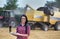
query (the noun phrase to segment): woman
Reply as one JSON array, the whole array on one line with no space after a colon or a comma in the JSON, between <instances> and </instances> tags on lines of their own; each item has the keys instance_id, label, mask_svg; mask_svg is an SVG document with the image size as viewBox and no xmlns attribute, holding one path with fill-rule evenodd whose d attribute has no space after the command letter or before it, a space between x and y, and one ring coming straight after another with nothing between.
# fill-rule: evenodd
<instances>
[{"instance_id":1,"label":"woman","mask_svg":"<svg viewBox=\"0 0 60 39\"><path fill-rule=\"evenodd\" d=\"M28 37L30 34L30 26L26 23L28 23L27 17L24 15L23 14L20 18L20 23L18 27L17 25L16 33L11 32L12 35L17 36L17 39L28 39Z\"/></svg>"}]
</instances>

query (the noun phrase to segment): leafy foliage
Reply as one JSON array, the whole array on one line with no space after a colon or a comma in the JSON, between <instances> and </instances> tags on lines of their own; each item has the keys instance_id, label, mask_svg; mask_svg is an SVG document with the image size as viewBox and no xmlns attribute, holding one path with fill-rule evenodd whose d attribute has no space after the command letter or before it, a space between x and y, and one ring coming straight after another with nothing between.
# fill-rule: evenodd
<instances>
[{"instance_id":1,"label":"leafy foliage","mask_svg":"<svg viewBox=\"0 0 60 39\"><path fill-rule=\"evenodd\" d=\"M7 0L7 3L4 7L5 10L12 10L17 8L16 2L18 1L16 0Z\"/></svg>"}]
</instances>

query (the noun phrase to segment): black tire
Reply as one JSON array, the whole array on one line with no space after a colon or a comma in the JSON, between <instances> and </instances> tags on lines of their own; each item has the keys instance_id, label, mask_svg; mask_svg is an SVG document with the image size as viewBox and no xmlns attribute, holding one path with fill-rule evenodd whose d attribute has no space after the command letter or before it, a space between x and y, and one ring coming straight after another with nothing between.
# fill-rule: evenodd
<instances>
[{"instance_id":1,"label":"black tire","mask_svg":"<svg viewBox=\"0 0 60 39\"><path fill-rule=\"evenodd\" d=\"M37 23L32 24L31 29L34 30L35 30L36 27L40 27L39 24L39 22L35 22Z\"/></svg>"},{"instance_id":2,"label":"black tire","mask_svg":"<svg viewBox=\"0 0 60 39\"><path fill-rule=\"evenodd\" d=\"M0 23L0 27L3 27L3 23L1 21Z\"/></svg>"},{"instance_id":3,"label":"black tire","mask_svg":"<svg viewBox=\"0 0 60 39\"><path fill-rule=\"evenodd\" d=\"M57 22L54 27L55 30L60 30L60 22Z\"/></svg>"},{"instance_id":4,"label":"black tire","mask_svg":"<svg viewBox=\"0 0 60 39\"><path fill-rule=\"evenodd\" d=\"M42 27L42 28L44 31L48 31L48 27L49 26L45 25L43 26Z\"/></svg>"},{"instance_id":5,"label":"black tire","mask_svg":"<svg viewBox=\"0 0 60 39\"><path fill-rule=\"evenodd\" d=\"M33 23L31 26L31 30L35 30L35 27Z\"/></svg>"},{"instance_id":6,"label":"black tire","mask_svg":"<svg viewBox=\"0 0 60 39\"><path fill-rule=\"evenodd\" d=\"M11 21L10 26L15 27L17 26L15 25L17 25L15 21Z\"/></svg>"}]
</instances>

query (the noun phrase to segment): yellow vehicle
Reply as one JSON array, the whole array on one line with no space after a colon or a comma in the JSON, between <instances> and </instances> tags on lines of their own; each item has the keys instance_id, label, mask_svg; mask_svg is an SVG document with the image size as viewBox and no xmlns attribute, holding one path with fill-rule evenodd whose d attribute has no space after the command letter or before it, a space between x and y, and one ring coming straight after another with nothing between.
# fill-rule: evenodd
<instances>
[{"instance_id":1,"label":"yellow vehicle","mask_svg":"<svg viewBox=\"0 0 60 39\"><path fill-rule=\"evenodd\" d=\"M28 7L32 9L26 11L26 15L30 24L32 24L31 27L31 29L35 29L35 27L39 27L43 30L46 31L50 28L48 27L54 27L55 30L60 30L60 12L56 12L56 11L53 12L47 9L49 8L45 7L42 7L36 10L34 10L31 6L27 5L27 7L25 9Z\"/></svg>"}]
</instances>

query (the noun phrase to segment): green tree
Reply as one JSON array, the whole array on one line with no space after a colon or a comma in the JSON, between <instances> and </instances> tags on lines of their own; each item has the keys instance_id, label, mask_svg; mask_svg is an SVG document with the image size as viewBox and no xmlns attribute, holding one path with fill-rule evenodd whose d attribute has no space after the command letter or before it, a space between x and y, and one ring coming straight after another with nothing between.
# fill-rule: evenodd
<instances>
[{"instance_id":1,"label":"green tree","mask_svg":"<svg viewBox=\"0 0 60 39\"><path fill-rule=\"evenodd\" d=\"M16 0L7 0L7 3L4 7L5 10L13 10L17 8L16 2L18 1Z\"/></svg>"},{"instance_id":2,"label":"green tree","mask_svg":"<svg viewBox=\"0 0 60 39\"><path fill-rule=\"evenodd\" d=\"M57 7L60 8L60 0L56 0Z\"/></svg>"},{"instance_id":3,"label":"green tree","mask_svg":"<svg viewBox=\"0 0 60 39\"><path fill-rule=\"evenodd\" d=\"M52 2L48 1L46 1L48 2L44 5L50 8L55 7L56 7L56 2L50 1Z\"/></svg>"},{"instance_id":4,"label":"green tree","mask_svg":"<svg viewBox=\"0 0 60 39\"><path fill-rule=\"evenodd\" d=\"M3 11L3 8L0 8L0 11Z\"/></svg>"}]
</instances>

